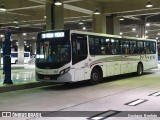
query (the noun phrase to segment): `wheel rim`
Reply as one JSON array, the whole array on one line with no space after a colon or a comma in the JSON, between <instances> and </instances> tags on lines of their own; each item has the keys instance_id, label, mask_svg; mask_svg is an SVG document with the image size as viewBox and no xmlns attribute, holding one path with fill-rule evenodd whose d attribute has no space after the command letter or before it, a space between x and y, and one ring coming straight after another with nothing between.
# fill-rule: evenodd
<instances>
[{"instance_id":1,"label":"wheel rim","mask_svg":"<svg viewBox=\"0 0 160 120\"><path fill-rule=\"evenodd\" d=\"M141 74L142 74L142 68L140 64L138 68L138 73Z\"/></svg>"},{"instance_id":2,"label":"wheel rim","mask_svg":"<svg viewBox=\"0 0 160 120\"><path fill-rule=\"evenodd\" d=\"M98 73L93 73L93 80L96 81L100 78L99 77Z\"/></svg>"}]
</instances>

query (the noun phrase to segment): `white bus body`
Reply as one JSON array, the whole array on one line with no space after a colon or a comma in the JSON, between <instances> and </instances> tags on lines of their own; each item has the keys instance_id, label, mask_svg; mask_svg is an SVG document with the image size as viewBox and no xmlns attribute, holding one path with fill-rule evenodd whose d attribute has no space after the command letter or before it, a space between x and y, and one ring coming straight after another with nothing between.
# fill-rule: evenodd
<instances>
[{"instance_id":1,"label":"white bus body","mask_svg":"<svg viewBox=\"0 0 160 120\"><path fill-rule=\"evenodd\" d=\"M11 64L18 64L18 52L15 52L11 51ZM29 63L30 59L30 52L24 52L24 61L25 65L27 63ZM1 52L1 64L3 64L3 57Z\"/></svg>"},{"instance_id":2,"label":"white bus body","mask_svg":"<svg viewBox=\"0 0 160 120\"><path fill-rule=\"evenodd\" d=\"M54 31L49 31L40 33L38 37L37 44L37 49L36 68L36 80L41 81L65 82L75 82L85 80L90 80L92 84L96 84L104 77L112 76L117 75L135 72L139 75L142 75L144 70L146 70L159 67L158 66L157 44L156 40L145 39L125 37L117 36L113 35L101 34L88 32L74 31L70 30L69 33L69 38L71 50L70 52L71 59L65 64L59 67L58 66L58 62L55 63L56 68L54 68L54 63L48 62L43 63L44 59L46 58L47 52L44 56L40 51L41 47L46 47L45 51L49 49L49 41L59 40L54 34L60 32ZM64 36L60 36L60 40L63 39L68 39L65 36L65 30L64 32ZM40 43L41 36L43 40L47 39L47 42ZM48 37L47 34L51 34ZM58 44L52 43L56 45ZM73 54L76 53L76 55Z\"/></svg>"}]
</instances>

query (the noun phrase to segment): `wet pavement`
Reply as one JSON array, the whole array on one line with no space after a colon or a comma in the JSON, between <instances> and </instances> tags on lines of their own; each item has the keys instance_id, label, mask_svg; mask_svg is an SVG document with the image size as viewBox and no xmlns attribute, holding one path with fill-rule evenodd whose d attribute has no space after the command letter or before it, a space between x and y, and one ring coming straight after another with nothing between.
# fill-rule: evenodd
<instances>
[{"instance_id":1,"label":"wet pavement","mask_svg":"<svg viewBox=\"0 0 160 120\"><path fill-rule=\"evenodd\" d=\"M12 65L11 75L11 79L13 82L13 84L20 84L27 83L36 82L35 77L35 70L34 65ZM0 73L0 86L4 86L3 82L5 78L5 74L3 74L3 70L1 66Z\"/></svg>"}]
</instances>

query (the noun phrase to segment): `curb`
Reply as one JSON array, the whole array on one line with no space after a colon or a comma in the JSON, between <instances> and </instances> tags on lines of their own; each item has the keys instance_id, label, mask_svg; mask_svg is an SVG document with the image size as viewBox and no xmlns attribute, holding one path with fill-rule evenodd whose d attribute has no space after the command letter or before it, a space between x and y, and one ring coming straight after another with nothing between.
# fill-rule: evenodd
<instances>
[{"instance_id":1,"label":"curb","mask_svg":"<svg viewBox=\"0 0 160 120\"><path fill-rule=\"evenodd\" d=\"M0 86L0 93L12 91L21 90L26 89L39 87L51 85L55 85L57 83L45 82L35 82L31 83L19 84L18 85L14 84L16 85L8 85Z\"/></svg>"}]
</instances>

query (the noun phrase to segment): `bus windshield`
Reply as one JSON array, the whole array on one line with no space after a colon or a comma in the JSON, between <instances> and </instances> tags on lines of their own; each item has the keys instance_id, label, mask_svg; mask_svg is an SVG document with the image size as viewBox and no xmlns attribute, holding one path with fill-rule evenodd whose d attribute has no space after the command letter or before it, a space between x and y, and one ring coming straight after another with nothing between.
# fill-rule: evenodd
<instances>
[{"instance_id":1,"label":"bus windshield","mask_svg":"<svg viewBox=\"0 0 160 120\"><path fill-rule=\"evenodd\" d=\"M70 62L71 58L71 49L69 39L68 41L63 39L41 39L43 40L38 40L37 45L37 51L36 62L39 63L60 63L64 65L65 64L69 62Z\"/></svg>"}]
</instances>

